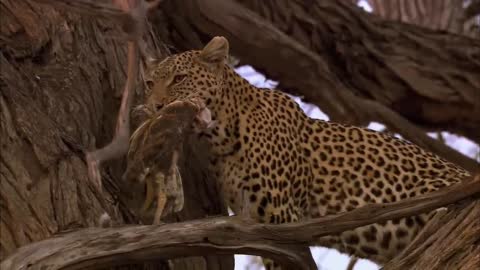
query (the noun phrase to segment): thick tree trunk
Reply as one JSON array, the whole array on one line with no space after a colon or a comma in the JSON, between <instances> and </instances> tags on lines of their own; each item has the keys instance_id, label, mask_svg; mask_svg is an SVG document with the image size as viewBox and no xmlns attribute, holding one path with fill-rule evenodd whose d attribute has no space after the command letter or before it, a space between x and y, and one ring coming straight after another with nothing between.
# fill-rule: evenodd
<instances>
[{"instance_id":1,"label":"thick tree trunk","mask_svg":"<svg viewBox=\"0 0 480 270\"><path fill-rule=\"evenodd\" d=\"M384 268L390 270L397 270L410 269L414 270L429 269L470 270L480 269L480 218L480 200L467 203L459 204L451 211L440 212L433 222L428 224L412 245L407 248L402 254L387 264Z\"/></svg>"},{"instance_id":2,"label":"thick tree trunk","mask_svg":"<svg viewBox=\"0 0 480 270\"><path fill-rule=\"evenodd\" d=\"M413 0L409 1L397 0L366 0L372 8L373 13L385 19L405 22L437 30L443 30L455 33L467 35L473 37L480 37L479 27L474 18L478 13L480 2L476 0L472 1L458 0L438 0L434 1L426 0Z\"/></svg>"},{"instance_id":3,"label":"thick tree trunk","mask_svg":"<svg viewBox=\"0 0 480 270\"><path fill-rule=\"evenodd\" d=\"M0 165L0 227L1 231L0 250L0 260L22 245L47 238L57 233L80 227L98 226L98 218L106 211L112 218L114 224L139 223L133 211L144 198L143 189L136 186L132 189L126 189L126 185L119 180L124 168L120 162L113 162L103 172L104 190L100 194L88 179L84 155L84 151L105 145L112 136L125 77L126 61L126 41L116 38L122 31L113 23L55 9L51 6L23 0L1 1L0 58L1 71L0 114L0 136L1 140ZM171 220L185 220L213 215L226 214L226 209L214 195L215 189L209 176L197 163L203 159L186 147L189 160L181 163L186 198L185 209ZM233 269L233 256L197 258L175 261L176 269ZM157 53L160 58L167 54L163 41L150 34L149 46L151 50L157 43ZM149 263L151 269L166 269L165 262ZM137 265L127 269L143 269Z\"/></svg>"}]
</instances>

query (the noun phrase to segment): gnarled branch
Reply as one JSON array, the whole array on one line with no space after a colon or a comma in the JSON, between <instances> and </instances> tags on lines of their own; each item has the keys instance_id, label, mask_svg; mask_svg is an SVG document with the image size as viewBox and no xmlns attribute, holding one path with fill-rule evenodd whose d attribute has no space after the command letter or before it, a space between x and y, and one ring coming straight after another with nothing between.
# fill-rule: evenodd
<instances>
[{"instance_id":1,"label":"gnarled branch","mask_svg":"<svg viewBox=\"0 0 480 270\"><path fill-rule=\"evenodd\" d=\"M19 249L16 253L4 260L0 266L4 269L18 270L23 269L77 269L95 266L97 267L110 266L136 261L210 254L225 254L238 253L259 255L272 258L289 267L296 269L312 269L313 265L306 259L304 251L298 255L295 251L319 237L337 233L374 223L420 214L472 197L480 197L480 175L473 181L468 181L428 194L394 203L368 205L346 213L296 223L276 225L261 224L235 217L224 217L207 219L157 226L134 226L108 229L98 228L84 229L28 245ZM473 236L480 239L480 233Z\"/></svg>"}]
</instances>

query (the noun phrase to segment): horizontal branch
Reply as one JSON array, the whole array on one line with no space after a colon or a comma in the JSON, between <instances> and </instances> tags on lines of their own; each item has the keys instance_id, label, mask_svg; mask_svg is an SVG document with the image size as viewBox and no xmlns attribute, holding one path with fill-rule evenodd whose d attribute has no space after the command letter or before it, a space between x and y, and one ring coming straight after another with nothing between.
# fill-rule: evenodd
<instances>
[{"instance_id":1,"label":"horizontal branch","mask_svg":"<svg viewBox=\"0 0 480 270\"><path fill-rule=\"evenodd\" d=\"M293 246L300 247L311 242L318 237L334 234L370 224L419 214L472 197L480 197L480 174L473 181L467 180L459 184L425 195L394 203L369 205L346 213L291 224L271 225L257 223L237 217L222 217L156 226L129 226L118 228L88 228L31 244L21 248L1 263L1 269L17 270L24 269L83 269L89 267L109 267L122 264L149 260L213 254L250 254L269 257L282 263L288 267L296 269L311 269L312 266L305 263L298 265L301 258L290 252Z\"/></svg>"}]
</instances>

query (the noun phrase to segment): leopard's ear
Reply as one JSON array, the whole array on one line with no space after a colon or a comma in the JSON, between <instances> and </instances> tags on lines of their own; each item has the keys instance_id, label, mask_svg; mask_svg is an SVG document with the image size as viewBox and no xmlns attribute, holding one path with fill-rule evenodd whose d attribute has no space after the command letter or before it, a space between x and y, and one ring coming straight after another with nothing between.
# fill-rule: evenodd
<instances>
[{"instance_id":1,"label":"leopard's ear","mask_svg":"<svg viewBox=\"0 0 480 270\"><path fill-rule=\"evenodd\" d=\"M229 44L226 38L220 36L216 36L205 46L198 56L198 60L202 63L212 68L217 69L225 64L228 56L229 50Z\"/></svg>"},{"instance_id":2,"label":"leopard's ear","mask_svg":"<svg viewBox=\"0 0 480 270\"><path fill-rule=\"evenodd\" d=\"M147 57L143 63L143 66L144 70L150 70L157 67L160 62L161 64L161 60L156 58L151 57Z\"/></svg>"}]
</instances>

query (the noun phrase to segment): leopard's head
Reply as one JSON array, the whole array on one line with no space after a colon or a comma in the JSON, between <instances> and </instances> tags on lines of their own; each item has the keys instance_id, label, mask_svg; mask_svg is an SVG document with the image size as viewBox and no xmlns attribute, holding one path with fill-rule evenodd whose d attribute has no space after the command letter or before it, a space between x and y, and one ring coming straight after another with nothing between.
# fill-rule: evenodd
<instances>
[{"instance_id":1,"label":"leopard's head","mask_svg":"<svg viewBox=\"0 0 480 270\"><path fill-rule=\"evenodd\" d=\"M146 74L147 97L146 106L153 111L157 111L169 103L180 100L193 97L207 97L213 95L222 88L224 81L224 73L229 50L229 45L227 40L223 37L215 37L201 50L196 50L188 51L170 56L159 62L150 63L146 70Z\"/></svg>"}]
</instances>

